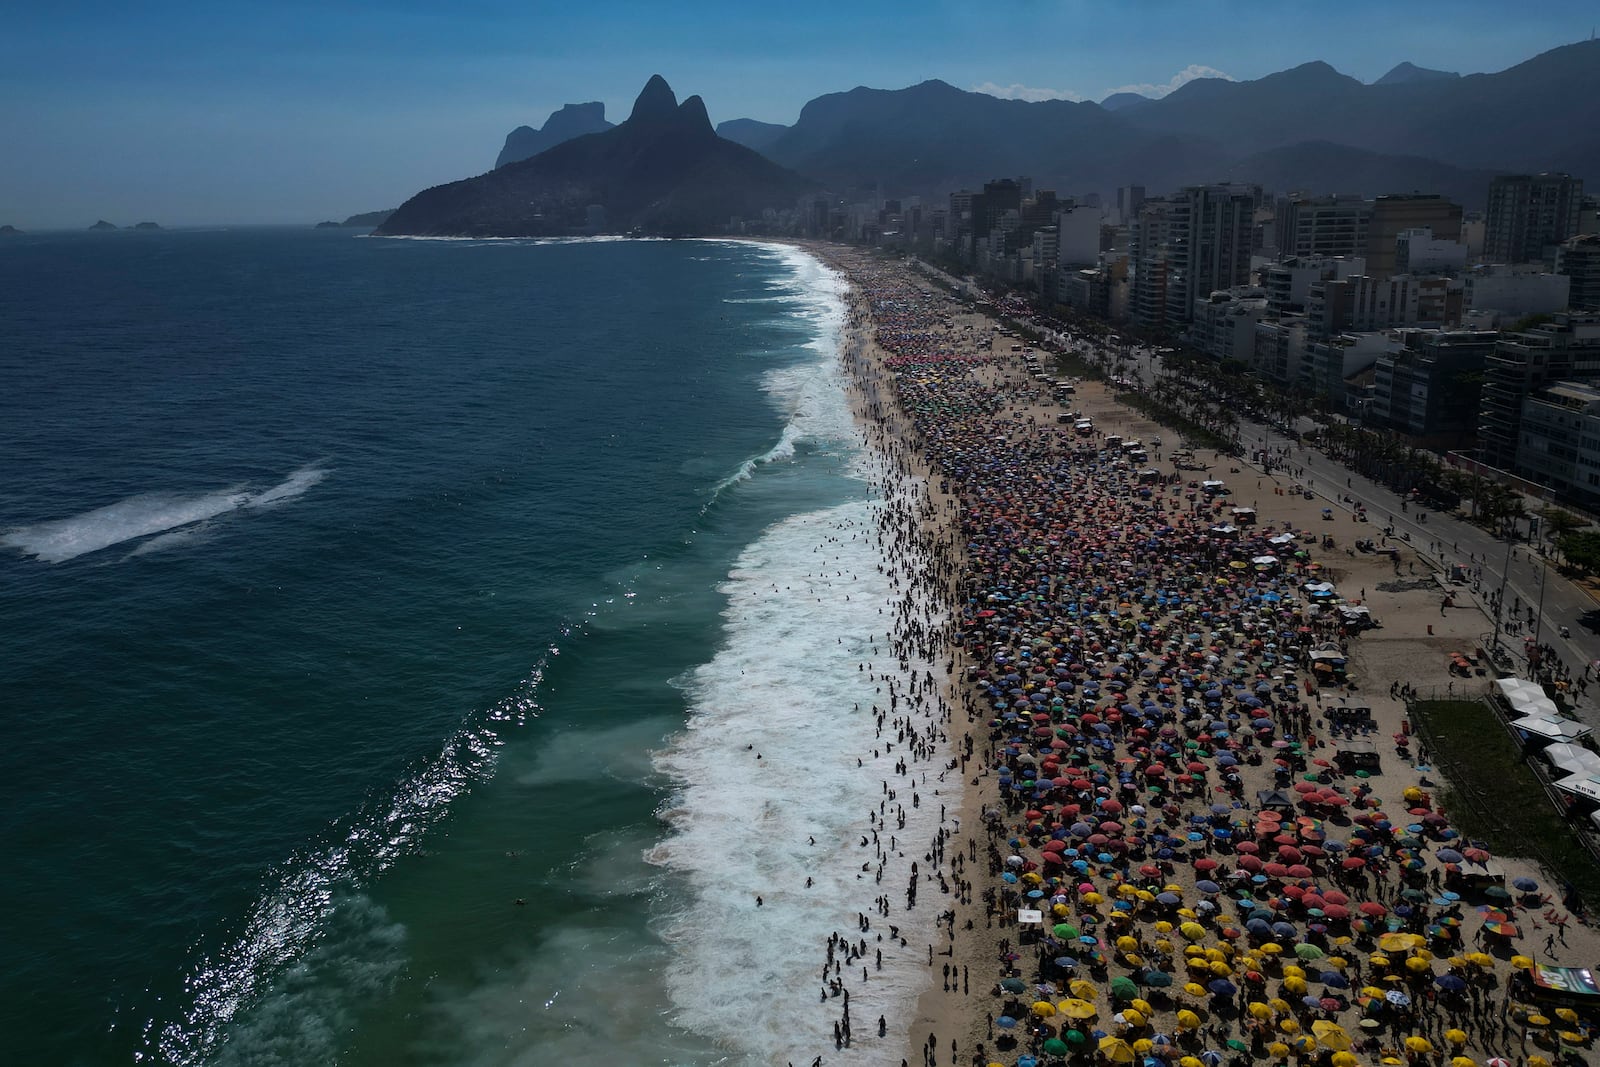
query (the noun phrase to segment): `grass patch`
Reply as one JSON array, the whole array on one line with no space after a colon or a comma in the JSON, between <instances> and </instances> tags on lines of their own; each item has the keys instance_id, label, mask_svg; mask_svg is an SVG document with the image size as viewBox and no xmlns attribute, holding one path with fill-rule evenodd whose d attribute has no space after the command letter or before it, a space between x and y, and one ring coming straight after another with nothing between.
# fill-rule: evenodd
<instances>
[{"instance_id":1,"label":"grass patch","mask_svg":"<svg viewBox=\"0 0 1600 1067\"><path fill-rule=\"evenodd\" d=\"M1536 775L1522 760L1519 749L1484 701L1419 701L1411 705L1411 716L1431 745L1435 764L1448 778L1436 792L1457 829L1468 838L1483 841L1494 854L1531 858L1546 865L1555 874L1578 888L1591 914L1600 911L1600 867L1577 837L1575 829L1553 807Z\"/></svg>"}]
</instances>

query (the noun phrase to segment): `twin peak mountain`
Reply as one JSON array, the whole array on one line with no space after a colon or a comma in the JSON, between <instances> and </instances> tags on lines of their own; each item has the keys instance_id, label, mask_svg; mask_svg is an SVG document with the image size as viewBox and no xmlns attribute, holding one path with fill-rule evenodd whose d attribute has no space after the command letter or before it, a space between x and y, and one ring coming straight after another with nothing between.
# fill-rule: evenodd
<instances>
[{"instance_id":1,"label":"twin peak mountain","mask_svg":"<svg viewBox=\"0 0 1600 1067\"><path fill-rule=\"evenodd\" d=\"M744 146L717 136L700 96L691 96L680 104L667 82L657 74L648 81L624 123L559 142L534 155L478 176L425 190L400 206L376 232L395 235L537 237L599 232L633 232L672 236L701 235L725 231L730 218L759 216L764 209L791 207L797 198L817 186ZM603 109L596 115L577 113L562 121L603 122Z\"/></svg>"}]
</instances>

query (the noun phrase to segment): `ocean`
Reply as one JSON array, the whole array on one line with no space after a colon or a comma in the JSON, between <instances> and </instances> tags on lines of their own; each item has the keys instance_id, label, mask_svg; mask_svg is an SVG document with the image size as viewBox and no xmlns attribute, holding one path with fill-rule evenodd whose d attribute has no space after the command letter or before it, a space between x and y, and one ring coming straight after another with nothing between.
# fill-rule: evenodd
<instances>
[{"instance_id":1,"label":"ocean","mask_svg":"<svg viewBox=\"0 0 1600 1067\"><path fill-rule=\"evenodd\" d=\"M0 690L4 696L0 1010L10 1062L68 1064L674 1064L899 1063L910 1004L928 978L915 920L855 1005L860 1020L887 1013L896 1025L836 1056L818 979L828 932L851 933L881 888L861 876L859 838L885 778L855 761L871 750L886 671L892 567L877 539L876 460L852 423L839 359L844 282L805 253L775 246L701 241L429 241L354 237L347 231L242 230L32 235L0 242ZM906 835L932 837L923 810Z\"/></svg>"}]
</instances>

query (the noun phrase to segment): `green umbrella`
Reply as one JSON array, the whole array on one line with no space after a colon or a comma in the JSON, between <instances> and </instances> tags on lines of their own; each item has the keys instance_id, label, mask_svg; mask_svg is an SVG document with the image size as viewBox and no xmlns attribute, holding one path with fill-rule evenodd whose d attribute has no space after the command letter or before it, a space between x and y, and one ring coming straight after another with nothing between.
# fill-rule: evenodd
<instances>
[{"instance_id":1,"label":"green umbrella","mask_svg":"<svg viewBox=\"0 0 1600 1067\"><path fill-rule=\"evenodd\" d=\"M1371 777L1371 775L1369 771L1363 769L1355 771L1355 776L1362 779L1367 779Z\"/></svg>"},{"instance_id":2,"label":"green umbrella","mask_svg":"<svg viewBox=\"0 0 1600 1067\"><path fill-rule=\"evenodd\" d=\"M1064 1035L1065 1039L1068 1043L1077 1045L1085 1042L1086 1038L1084 1034L1078 1030L1074 1029L1070 1029Z\"/></svg>"},{"instance_id":3,"label":"green umbrella","mask_svg":"<svg viewBox=\"0 0 1600 1067\"><path fill-rule=\"evenodd\" d=\"M1066 1055L1069 1051L1069 1047L1066 1042L1056 1038L1050 1038L1044 1042L1041 1047L1043 1052L1050 1055Z\"/></svg>"},{"instance_id":4,"label":"green umbrella","mask_svg":"<svg viewBox=\"0 0 1600 1067\"><path fill-rule=\"evenodd\" d=\"M1307 943L1300 943L1295 946L1294 952L1297 957L1303 960L1314 960L1323 958L1325 954L1322 949L1315 945Z\"/></svg>"},{"instance_id":5,"label":"green umbrella","mask_svg":"<svg viewBox=\"0 0 1600 1067\"><path fill-rule=\"evenodd\" d=\"M1025 991L1027 987L1026 983L1018 978L1009 977L1002 980L1000 984L1002 989L1008 992L1015 993L1021 993Z\"/></svg>"},{"instance_id":6,"label":"green umbrella","mask_svg":"<svg viewBox=\"0 0 1600 1067\"><path fill-rule=\"evenodd\" d=\"M1115 999L1124 1000L1130 1000L1138 997L1138 988L1132 979L1125 976L1119 976L1111 980L1109 988L1111 996Z\"/></svg>"},{"instance_id":7,"label":"green umbrella","mask_svg":"<svg viewBox=\"0 0 1600 1067\"><path fill-rule=\"evenodd\" d=\"M1249 1047L1244 1041L1236 1038L1229 1038L1226 1042L1227 1047L1239 1051L1248 1051Z\"/></svg>"},{"instance_id":8,"label":"green umbrella","mask_svg":"<svg viewBox=\"0 0 1600 1067\"><path fill-rule=\"evenodd\" d=\"M1076 927L1067 923L1059 923L1054 926L1053 932L1056 937L1065 939L1081 937L1081 931Z\"/></svg>"},{"instance_id":9,"label":"green umbrella","mask_svg":"<svg viewBox=\"0 0 1600 1067\"><path fill-rule=\"evenodd\" d=\"M1163 988L1170 987L1173 983L1173 978L1170 974L1157 970L1148 970L1142 976L1142 981L1147 985L1154 988Z\"/></svg>"}]
</instances>

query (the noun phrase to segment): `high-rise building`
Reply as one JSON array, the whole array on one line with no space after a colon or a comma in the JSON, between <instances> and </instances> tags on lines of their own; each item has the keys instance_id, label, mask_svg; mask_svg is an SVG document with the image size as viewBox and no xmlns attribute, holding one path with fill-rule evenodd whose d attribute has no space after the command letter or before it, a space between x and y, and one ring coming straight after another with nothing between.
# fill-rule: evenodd
<instances>
[{"instance_id":1,"label":"high-rise building","mask_svg":"<svg viewBox=\"0 0 1600 1067\"><path fill-rule=\"evenodd\" d=\"M1142 328L1159 329L1168 325L1168 291L1169 257L1174 231L1183 229L1179 221L1187 206L1165 198L1143 200L1129 224L1129 312L1133 321Z\"/></svg>"},{"instance_id":2,"label":"high-rise building","mask_svg":"<svg viewBox=\"0 0 1600 1067\"><path fill-rule=\"evenodd\" d=\"M1145 187L1141 185L1131 185L1118 188L1117 197L1118 221L1122 226L1131 224L1145 200Z\"/></svg>"},{"instance_id":3,"label":"high-rise building","mask_svg":"<svg viewBox=\"0 0 1600 1067\"><path fill-rule=\"evenodd\" d=\"M1375 278L1386 278L1396 273L1397 246L1400 233L1423 227L1430 229L1434 238L1440 241L1457 241L1461 239L1462 207L1438 195L1409 194L1404 195L1379 196L1372 203L1372 211L1367 231L1365 261L1368 273Z\"/></svg>"},{"instance_id":4,"label":"high-rise building","mask_svg":"<svg viewBox=\"0 0 1600 1067\"><path fill-rule=\"evenodd\" d=\"M1544 259L1546 248L1552 248L1579 232L1579 218L1583 200L1582 181L1563 173L1543 173L1536 175L1516 175L1497 177L1491 181L1487 206L1484 256L1487 261L1501 263L1523 263Z\"/></svg>"},{"instance_id":5,"label":"high-rise building","mask_svg":"<svg viewBox=\"0 0 1600 1067\"><path fill-rule=\"evenodd\" d=\"M1279 201L1274 222L1278 255L1285 257L1356 256L1365 252L1373 204L1354 194L1322 197L1293 197Z\"/></svg>"},{"instance_id":6,"label":"high-rise building","mask_svg":"<svg viewBox=\"0 0 1600 1067\"><path fill-rule=\"evenodd\" d=\"M1568 239L1557 249L1556 272L1570 277L1568 304L1570 308L1600 311L1600 233L1576 236Z\"/></svg>"},{"instance_id":7,"label":"high-rise building","mask_svg":"<svg viewBox=\"0 0 1600 1067\"><path fill-rule=\"evenodd\" d=\"M1180 204L1170 236L1167 319L1174 324L1191 320L1194 308L1209 298L1213 291L1229 289L1249 283L1255 209L1262 195L1259 186L1228 184L1185 187L1172 200Z\"/></svg>"},{"instance_id":8,"label":"high-rise building","mask_svg":"<svg viewBox=\"0 0 1600 1067\"><path fill-rule=\"evenodd\" d=\"M1592 381L1600 377L1600 314L1561 314L1522 333L1502 335L1485 363L1479 415L1479 443L1482 460L1493 467L1516 470L1524 399L1535 390L1553 382L1565 379Z\"/></svg>"}]
</instances>

